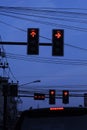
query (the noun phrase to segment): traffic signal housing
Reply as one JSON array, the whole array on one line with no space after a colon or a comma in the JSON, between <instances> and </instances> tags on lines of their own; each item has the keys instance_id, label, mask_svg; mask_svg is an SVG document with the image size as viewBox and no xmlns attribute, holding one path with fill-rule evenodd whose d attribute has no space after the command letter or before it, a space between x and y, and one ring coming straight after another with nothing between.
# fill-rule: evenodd
<instances>
[{"instance_id":1,"label":"traffic signal housing","mask_svg":"<svg viewBox=\"0 0 87 130\"><path fill-rule=\"evenodd\" d=\"M60 29L53 29L52 32L52 56L64 56L64 30Z\"/></svg>"},{"instance_id":2,"label":"traffic signal housing","mask_svg":"<svg viewBox=\"0 0 87 130\"><path fill-rule=\"evenodd\" d=\"M16 97L18 96L18 84L14 83L9 83L11 84L7 84L3 85L3 96L7 96Z\"/></svg>"},{"instance_id":3,"label":"traffic signal housing","mask_svg":"<svg viewBox=\"0 0 87 130\"><path fill-rule=\"evenodd\" d=\"M10 92L9 96L16 97L18 96L18 84L14 83L13 83L9 85L9 92Z\"/></svg>"},{"instance_id":4,"label":"traffic signal housing","mask_svg":"<svg viewBox=\"0 0 87 130\"><path fill-rule=\"evenodd\" d=\"M49 90L49 104L55 104L55 90Z\"/></svg>"},{"instance_id":5,"label":"traffic signal housing","mask_svg":"<svg viewBox=\"0 0 87 130\"><path fill-rule=\"evenodd\" d=\"M27 54L30 55L38 55L39 53L39 29L37 28L28 28L27 35Z\"/></svg>"},{"instance_id":6,"label":"traffic signal housing","mask_svg":"<svg viewBox=\"0 0 87 130\"><path fill-rule=\"evenodd\" d=\"M45 100L45 94L41 93L34 93L34 100Z\"/></svg>"},{"instance_id":7,"label":"traffic signal housing","mask_svg":"<svg viewBox=\"0 0 87 130\"><path fill-rule=\"evenodd\" d=\"M63 102L64 104L68 104L69 102L69 91L67 90L63 90L63 95L62 99L63 97Z\"/></svg>"}]
</instances>

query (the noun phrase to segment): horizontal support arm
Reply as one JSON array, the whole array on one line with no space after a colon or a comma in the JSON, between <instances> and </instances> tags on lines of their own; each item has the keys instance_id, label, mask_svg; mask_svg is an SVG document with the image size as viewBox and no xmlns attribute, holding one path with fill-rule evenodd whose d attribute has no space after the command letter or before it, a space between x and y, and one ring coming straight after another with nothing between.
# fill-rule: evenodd
<instances>
[{"instance_id":1,"label":"horizontal support arm","mask_svg":"<svg viewBox=\"0 0 87 130\"><path fill-rule=\"evenodd\" d=\"M1 44L4 45L27 45L27 42L0 42L0 46ZM40 46L52 46L52 43L39 43Z\"/></svg>"}]
</instances>

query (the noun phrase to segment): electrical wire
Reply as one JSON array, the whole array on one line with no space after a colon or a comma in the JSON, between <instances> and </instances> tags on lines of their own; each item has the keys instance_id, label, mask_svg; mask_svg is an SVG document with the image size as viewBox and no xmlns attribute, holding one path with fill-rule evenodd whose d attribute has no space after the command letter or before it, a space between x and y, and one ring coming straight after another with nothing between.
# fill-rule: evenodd
<instances>
[{"instance_id":1,"label":"electrical wire","mask_svg":"<svg viewBox=\"0 0 87 130\"><path fill-rule=\"evenodd\" d=\"M77 15L78 14L78 15L86 16L87 14L85 13L85 14L82 14L82 13L76 13L76 12L65 12L65 11L64 12L63 11L62 12L61 11L59 11L57 13L60 13L60 14L70 14L71 15L71 14L76 14ZM44 10L44 9L42 10L43 13L45 11L47 14L49 11L50 13L54 13L55 12L55 10L50 10L50 11L49 10ZM27 11L33 10L33 11L37 11L38 12L39 11L39 14L41 10L38 10L38 9L32 9L31 7L29 10L28 8L26 9ZM71 47L74 47L82 50L82 49L86 51L87 49L81 48L80 47L77 47L72 45L68 45L67 43L66 45L71 46ZM19 30L27 32L24 29L19 28L12 25L12 27L13 27ZM16 17L17 19L18 17L15 16L9 15L8 14L4 14L4 15L11 16L11 17ZM10 9L13 9L13 10L15 9L17 11L17 8L12 8L12 7ZM21 9L23 11L23 8L18 8L19 11ZM19 17L19 19L25 19L25 18ZM43 23L42 21L37 21L35 20L35 22L42 22ZM32 19L27 19L28 20L34 21ZM6 23L9 26L11 27L11 25ZM47 25L49 24L49 22L47 22ZM84 30L84 28L80 28L82 30L83 29ZM7 9L8 7L4 9ZM2 22L2 23L5 23L5 22ZM87 63L84 63L86 65ZM12 57L15 58L15 57ZM67 64L69 64L67 63ZM24 10L25 10L25 9ZM3 15L3 14L2 15ZM43 16L42 16L43 17ZM63 20L63 19L62 20ZM56 24L55 24L56 25ZM69 27L69 26L68 26ZM23 58L23 57L22 57ZM30 60L30 59L29 59ZM40 59L41 60L41 59ZM42 61L43 62L43 61ZM50 62L50 61L49 61ZM59 61L60 62L60 61ZM80 62L81 63L81 62ZM79 64L79 63L78 63Z\"/></svg>"},{"instance_id":2,"label":"electrical wire","mask_svg":"<svg viewBox=\"0 0 87 130\"><path fill-rule=\"evenodd\" d=\"M66 25L62 24L58 24L51 22L42 21L38 20L35 19L34 21L34 19L26 18L18 16L15 16L3 13L0 13L0 15L4 15L5 16L14 18L24 20L33 22L47 25L52 26L60 27L68 29L72 30L70 29L80 31L87 32L87 28L83 28L79 27ZM0 22L1 22L1 21L0 20Z\"/></svg>"},{"instance_id":3,"label":"electrical wire","mask_svg":"<svg viewBox=\"0 0 87 130\"><path fill-rule=\"evenodd\" d=\"M57 64L70 65L82 65L87 66L87 60L73 59L62 59L54 58L56 59L52 58L38 57L33 56L29 57L28 57L24 55L21 55L17 54L19 55L16 54L8 53L6 54L8 58L22 60L27 61L31 62L30 61L42 63L48 63Z\"/></svg>"},{"instance_id":4,"label":"electrical wire","mask_svg":"<svg viewBox=\"0 0 87 130\"><path fill-rule=\"evenodd\" d=\"M31 62L29 61L44 63L60 64L73 65L83 65L87 66L87 60L71 59L57 59L57 58L54 60L49 58L39 57L40 58L35 57L31 57L27 58L26 56L8 53L6 53L6 57L9 58L21 60L27 61ZM80 17L84 18L84 15L86 18L87 14L86 13L82 14L84 13L71 12L59 11L58 12L55 10L49 10L45 9L41 10L40 8L40 10L36 9L29 9L27 8L26 10L28 11L32 10L32 11L37 13L35 14L39 13L38 14L42 12L43 12L43 15L45 11L45 14L50 12L51 17L50 15L50 17L39 15L33 15L29 14L29 15L26 14L27 15L25 16L30 16L38 18L39 16L39 18L50 19L66 21L73 22L77 22L79 21L81 23L87 23L87 21L83 20L80 21L75 19L70 19L60 18L52 17L52 14L55 13L61 14L69 16L72 15L72 17L75 17L79 15L79 19ZM29 21L37 23L39 22L39 23L47 25L51 24L51 26L58 26L68 29L80 31L84 31L87 32L87 29L85 28L81 28L73 26L69 26L61 24L56 24L52 22L48 22L37 20L35 20L23 17L17 16L13 16L9 14L7 14L6 15L6 11L4 11L5 13L0 13L0 15L7 16L8 18L8 16L13 18L17 18L17 19ZM2 21L0 21L2 23L9 26L24 32L26 32L25 30L20 28L13 25L11 25ZM78 47L76 46L71 45L67 44L65 44L65 45L79 49L85 51L87 51L87 49ZM74 93L76 94L72 94L69 96L74 97L84 97L84 95L80 94L76 93L78 94ZM48 91L46 90L43 91L43 89L39 90L36 91L48 93ZM82 90L76 90L78 91L74 90L71 90L71 92L82 92ZM34 92L32 91L28 93L28 91L25 91L25 93L32 94L37 90L34 90ZM15 78L12 72L11 71L11 70L9 67L11 74L12 74L14 78ZM10 8L17 11L17 9L17 8ZM25 10L25 9L19 8L18 9L19 10L21 9L22 11ZM19 13L18 15L25 15L25 14L22 13L23 14ZM51 40L47 38L42 36L42 37L47 39L49 40ZM85 93L87 90L83 90ZM13 14L15 13L11 12L9 12ZM62 90L57 90L60 91ZM16 12L15 14L17 14ZM48 13L47 15L49 15ZM58 95L57 96L58 98Z\"/></svg>"},{"instance_id":5,"label":"electrical wire","mask_svg":"<svg viewBox=\"0 0 87 130\"><path fill-rule=\"evenodd\" d=\"M24 90L20 90L18 95L22 94L22 97L25 93L26 95L24 96L28 96L32 95L32 97L34 97L34 93L40 93L45 94L45 98L48 97L49 97L49 90L44 90L46 91L43 90L39 91L41 90L35 91L37 90L33 91L34 90L28 91ZM85 91L83 90L82 92L77 90L78 91L73 90L75 91L71 90L69 90L69 97L84 97L84 95L87 91L87 90ZM55 98L62 97L62 91L64 90L57 90L59 91L55 90L56 91L56 95ZM77 92L78 92L78 93L77 94ZM80 92L81 92L81 93L80 94Z\"/></svg>"},{"instance_id":6,"label":"electrical wire","mask_svg":"<svg viewBox=\"0 0 87 130\"><path fill-rule=\"evenodd\" d=\"M29 15L31 13L32 16L33 16L33 14L37 14L37 17L39 13L41 15L42 14L42 15L45 15L45 16L43 16L45 18L47 14L48 15L48 19L50 15L52 17L52 12L54 14L53 16L55 15L55 11L58 13L58 15L56 14L56 16L58 16L56 19L58 19L58 17L60 16L60 17L66 17L66 15L62 15L62 14L69 14L67 17L75 18L74 19L79 18L77 16L81 17L81 16L86 16L87 14L86 13L77 13L77 12L66 12L66 11L63 11L62 12L58 10L58 11L57 10L49 10L47 11L47 10L43 10L43 9L38 10L34 8L34 9L26 9L26 10L23 10L23 11L18 9L18 10L16 9L15 10L11 8L10 9L7 9L7 8L6 9L5 8L0 10L0 11L2 11L2 12L16 13L17 14L17 13L22 11L22 14L19 15L21 15L24 14L25 11L27 10L27 12L26 12L27 14L24 15ZM80 22L82 18L79 19L78 22ZM72 17L72 14L75 15ZM43 11L45 14L43 14ZM62 18L62 20L65 20ZM49 12L49 11L51 11ZM34 13L32 14L32 13ZM59 14L61 14L59 15ZM76 16L75 16L76 15ZM85 17L86 18L86 17ZM54 18L55 19L55 18Z\"/></svg>"},{"instance_id":7,"label":"electrical wire","mask_svg":"<svg viewBox=\"0 0 87 130\"><path fill-rule=\"evenodd\" d=\"M2 60L5 59L7 64L8 62L8 60L6 55L6 51L3 45L4 44L1 45L2 51L5 55L5 57L2 57ZM13 78L17 81L17 80L12 71L11 70L10 66L8 65L9 72L10 72ZM5 69L4 70L6 74L7 74L8 78L12 80L10 76L9 78L9 75ZM1 35L0 37L1 42L2 40Z\"/></svg>"},{"instance_id":8,"label":"electrical wire","mask_svg":"<svg viewBox=\"0 0 87 130\"><path fill-rule=\"evenodd\" d=\"M25 31L26 30L20 29L20 28L13 26L12 27L15 27L17 29L21 30L21 31ZM68 44L65 45L71 46L74 47L73 45L68 45ZM79 49L83 49L79 47ZM4 22L0 21L5 24ZM84 49L84 50L87 50L87 49ZM8 23L7 25L9 25ZM43 37L44 39L45 37ZM76 48L76 47L75 47ZM77 48L78 48L78 47Z\"/></svg>"},{"instance_id":9,"label":"electrical wire","mask_svg":"<svg viewBox=\"0 0 87 130\"><path fill-rule=\"evenodd\" d=\"M13 14L16 14L16 15L19 14L19 15L26 15L26 16L29 16L29 14L30 12L33 13L31 12L33 9L32 10L29 10L29 12L27 12L28 14L23 13L24 11L22 13L21 12L19 13L19 10L12 10L11 7L10 10L8 10L4 8L4 9L1 9L0 11L2 12L13 13ZM50 17L46 17L46 15L45 16L39 16L38 14L37 17L39 17L40 18L41 17L41 18L50 18ZM75 12L72 13L79 14L79 16L81 16L81 13L80 14ZM72 15L71 12L68 12L70 14L70 17ZM77 18L77 17L74 17L73 22L75 20L75 18ZM84 13L82 15L87 15L86 13L84 14ZM35 16L35 15L31 14L31 16ZM79 23L81 19L78 20ZM34 11L37 11L37 10L34 10ZM41 10L38 10L38 11L41 11ZM42 11L45 11L45 10L42 10ZM58 13L61 13L58 11ZM51 15L51 18L52 18L52 15ZM57 16L56 19L58 19ZM61 19L64 20L64 19ZM35 12L34 13L35 14ZM40 13L41 14L41 12ZM69 19L68 20L69 21ZM22 10L21 10L22 11ZM52 11L51 11L52 12ZM63 13L63 12L62 12ZM55 19L55 18L54 19ZM86 22L86 21L85 22Z\"/></svg>"},{"instance_id":10,"label":"electrical wire","mask_svg":"<svg viewBox=\"0 0 87 130\"><path fill-rule=\"evenodd\" d=\"M32 12L30 11L37 12L41 13L39 12L43 13L41 12L51 13L58 13L71 14L69 15L74 14L80 14L81 15L82 14L83 16L83 13L75 12L75 11L76 10L83 11L87 11L87 9L77 8L48 8L40 7L42 8L38 7L10 7L0 6L0 10L10 10L17 11L21 11L25 12L23 11ZM72 11L65 11L68 10L72 10L70 9L74 10L74 11L71 12Z\"/></svg>"},{"instance_id":11,"label":"electrical wire","mask_svg":"<svg viewBox=\"0 0 87 130\"><path fill-rule=\"evenodd\" d=\"M30 16L36 18L34 17L39 18L46 19L57 20L70 22L74 22L83 23L87 24L87 21L86 20L78 19L76 18L78 17L70 18L72 19L68 18L55 17L51 15L51 16L42 15L40 14L41 15L37 14L39 15L35 14L28 14L30 13L26 14L28 13L23 13L11 11L4 10L0 10L0 12L10 13L13 14L26 16ZM58 16L59 16L59 15L58 14Z\"/></svg>"},{"instance_id":12,"label":"electrical wire","mask_svg":"<svg viewBox=\"0 0 87 130\"><path fill-rule=\"evenodd\" d=\"M20 94L22 95L18 95L18 97L25 97L34 98L34 95L24 95ZM73 98L78 97L80 98L85 96L81 94L76 94L78 95L70 95L70 97L75 97ZM62 98L61 94L59 97L59 95L54 98L56 99L62 99ZM49 98L49 96L45 96L45 98ZM39 101L39 100L38 99L38 101ZM43 100L42 99L42 101L43 101Z\"/></svg>"},{"instance_id":13,"label":"electrical wire","mask_svg":"<svg viewBox=\"0 0 87 130\"><path fill-rule=\"evenodd\" d=\"M0 20L1 23L11 27L21 31L25 32L27 31L23 29L13 25L7 23ZM85 48L83 48L76 46L65 43L64 45L66 45L70 47L71 47L82 50L87 51L87 49ZM40 36L40 37L51 41L51 39L44 36Z\"/></svg>"}]
</instances>

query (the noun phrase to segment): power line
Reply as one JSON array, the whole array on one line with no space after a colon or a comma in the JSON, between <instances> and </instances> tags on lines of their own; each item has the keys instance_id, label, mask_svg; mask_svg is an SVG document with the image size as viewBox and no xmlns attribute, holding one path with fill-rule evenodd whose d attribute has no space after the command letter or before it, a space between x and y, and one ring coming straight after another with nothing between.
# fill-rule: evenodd
<instances>
[{"instance_id":1,"label":"power line","mask_svg":"<svg viewBox=\"0 0 87 130\"><path fill-rule=\"evenodd\" d=\"M23 13L16 12L12 11L2 10L0 12L2 12L14 14L19 15L30 16L36 18L34 17L39 18L37 17L44 19L58 20L70 22L74 22L83 23L87 24L87 21L81 19L77 19L77 17L76 17L72 19L73 18L69 19L71 18L66 18L56 17L51 15L50 17L50 15L46 16L47 15L43 15L39 14L41 15L37 14L39 15L35 14L31 14L27 13L29 14L23 12Z\"/></svg>"},{"instance_id":2,"label":"power line","mask_svg":"<svg viewBox=\"0 0 87 130\"><path fill-rule=\"evenodd\" d=\"M30 63L30 61L44 63L48 63L57 64L70 65L82 65L87 66L87 60L71 59L59 59L55 58L57 59L52 58L38 57L32 57L34 56L30 57L27 57L23 55L18 55L20 54L16 55L18 54L7 53L7 57L12 59L16 59L25 61L29 61Z\"/></svg>"},{"instance_id":3,"label":"power line","mask_svg":"<svg viewBox=\"0 0 87 130\"><path fill-rule=\"evenodd\" d=\"M34 97L34 94L35 92L38 92L38 93L44 93L45 94L45 97L48 97L49 98L49 90L44 91L44 90L39 91L39 90L36 91L36 90L35 91L32 91L32 90L31 91L21 90L19 92L19 96L21 92L23 97L25 93L26 94L26 96L29 96L32 95L32 97ZM69 94L69 97L84 97L84 93L87 93L87 90L86 91L82 91L82 92L81 91L73 91L73 90L69 90L69 92L70 94ZM63 90L58 90L58 91L56 90L56 97L55 98L61 97L62 98L62 94L61 94ZM77 93L78 92L78 93ZM80 93L81 92L81 93Z\"/></svg>"},{"instance_id":4,"label":"power line","mask_svg":"<svg viewBox=\"0 0 87 130\"><path fill-rule=\"evenodd\" d=\"M26 32L26 30L20 28L11 24L9 24L5 22L4 23L1 19L0 22L0 23L4 24L15 29L19 30L23 32Z\"/></svg>"},{"instance_id":5,"label":"power line","mask_svg":"<svg viewBox=\"0 0 87 130\"><path fill-rule=\"evenodd\" d=\"M58 13L71 14L69 15L74 14L79 14L82 15L80 14L84 15L82 14L86 15L84 13L76 12L75 11L75 10L83 11L87 11L87 9L79 8L51 8L37 7L12 7L0 6L0 10L6 10L17 11L21 11L25 12L23 11L31 12L32 11L37 12L41 13L39 12L53 13ZM67 10L68 10L68 11L67 12ZM70 11L69 12L69 10L70 10ZM71 12L71 10L72 10L72 11ZM73 11L73 10L74 10L74 11Z\"/></svg>"},{"instance_id":6,"label":"power line","mask_svg":"<svg viewBox=\"0 0 87 130\"><path fill-rule=\"evenodd\" d=\"M53 8L48 8L50 9L46 8L37 8L33 7L35 8L30 7L32 8L28 7L27 8L25 7L3 7L1 6L0 10L3 11L8 12L6 11L10 11L10 14L13 10L13 14L14 13L18 12L16 13L20 12L24 13L25 12L29 14L31 13L32 16L32 13L37 14L42 14L46 16L42 16L45 17L46 17L47 14L49 17L51 15L52 18L52 14L56 15L57 17L57 14L59 18L59 16L63 17L61 16L66 17L68 17L66 16L74 18L73 21L77 18L78 18L78 15L80 17L79 21L86 23L86 21L81 21L82 17L81 19L81 16L87 16L87 13L79 12L71 11L73 12L69 11L71 12L65 10L69 9L68 10L70 9L66 8L68 9L62 8L64 9L60 8L61 9ZM79 10L81 9L76 8ZM86 12L86 9L85 10ZM63 18L62 19L63 21Z\"/></svg>"},{"instance_id":7,"label":"power line","mask_svg":"<svg viewBox=\"0 0 87 130\"><path fill-rule=\"evenodd\" d=\"M71 45L66 43L64 44L70 47L75 48L80 50L87 51L87 49L85 48L80 48L82 47Z\"/></svg>"},{"instance_id":8,"label":"power line","mask_svg":"<svg viewBox=\"0 0 87 130\"><path fill-rule=\"evenodd\" d=\"M5 16L14 18L24 20L33 22L47 25L52 26L60 27L68 29L72 30L70 29L80 31L87 32L87 28L83 28L79 27L66 25L62 24L58 24L51 22L42 21L34 19L36 20L33 19L27 18L26 18L18 16L15 16L3 13L0 13L0 15L4 15ZM0 20L0 22L1 22L1 21ZM2 23L3 23L3 22L2 21Z\"/></svg>"},{"instance_id":9,"label":"power line","mask_svg":"<svg viewBox=\"0 0 87 130\"><path fill-rule=\"evenodd\" d=\"M13 25L11 25L2 21L0 22L2 23L15 28L19 30L27 32L25 30L20 28ZM87 49L82 48L75 46L67 44L64 44L71 47L77 48L81 50L87 51ZM49 38L44 37L42 37L47 39ZM49 40L50 40L51 39L49 39Z\"/></svg>"},{"instance_id":10,"label":"power line","mask_svg":"<svg viewBox=\"0 0 87 130\"><path fill-rule=\"evenodd\" d=\"M8 60L6 55L6 51L3 45L1 47L3 52L5 55L5 57L4 57L6 61L7 65L8 63ZM8 67L9 71L15 80L17 81L17 80L12 71L11 70L10 66L8 65ZM1 35L0 37L1 41L2 41ZM4 69L5 73L7 73L6 70L5 71ZM8 74L7 74L10 79L11 79ZM3 59L3 58L2 57L2 59Z\"/></svg>"},{"instance_id":11,"label":"power line","mask_svg":"<svg viewBox=\"0 0 87 130\"><path fill-rule=\"evenodd\" d=\"M21 31L25 32L27 31L23 29L18 27L11 24L9 24L0 20L0 23L4 24L11 27ZM82 50L87 51L87 49L76 46L65 43L65 45L78 49ZM44 36L40 36L40 37L51 41L51 39Z\"/></svg>"}]
</instances>

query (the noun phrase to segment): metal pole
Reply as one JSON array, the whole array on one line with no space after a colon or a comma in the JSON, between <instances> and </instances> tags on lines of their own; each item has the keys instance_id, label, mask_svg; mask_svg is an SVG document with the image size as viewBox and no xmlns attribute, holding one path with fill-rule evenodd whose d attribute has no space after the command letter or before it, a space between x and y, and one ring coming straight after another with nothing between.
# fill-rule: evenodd
<instances>
[{"instance_id":1,"label":"metal pole","mask_svg":"<svg viewBox=\"0 0 87 130\"><path fill-rule=\"evenodd\" d=\"M3 120L3 130L7 130L7 126L6 128L7 124L7 97L8 96L4 95L4 107Z\"/></svg>"},{"instance_id":2,"label":"metal pole","mask_svg":"<svg viewBox=\"0 0 87 130\"><path fill-rule=\"evenodd\" d=\"M19 86L24 86L29 84L41 82L41 80L36 80L28 83L22 84Z\"/></svg>"}]
</instances>

